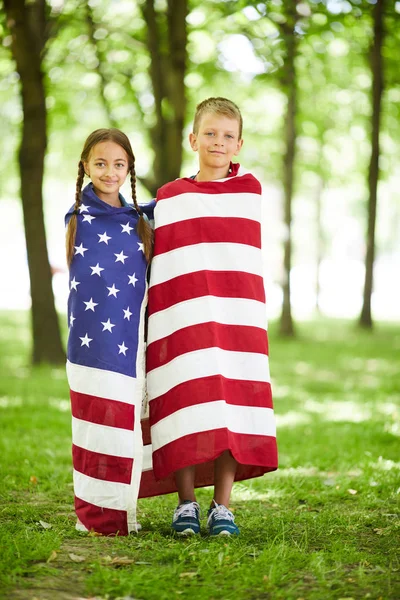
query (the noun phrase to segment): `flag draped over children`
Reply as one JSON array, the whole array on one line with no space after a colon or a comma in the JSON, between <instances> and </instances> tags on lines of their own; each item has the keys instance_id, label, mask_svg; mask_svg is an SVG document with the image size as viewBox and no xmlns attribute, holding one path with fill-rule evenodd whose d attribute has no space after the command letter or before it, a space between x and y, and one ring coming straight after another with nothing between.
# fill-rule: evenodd
<instances>
[{"instance_id":1,"label":"flag draped over children","mask_svg":"<svg viewBox=\"0 0 400 600\"><path fill-rule=\"evenodd\" d=\"M157 478L164 478L172 472L192 464L199 464L194 487L213 484L213 460L228 448L239 463L235 479L247 479L277 468L275 431L268 360L268 344L266 330L266 312L261 251L261 186L255 178L235 164L229 177L220 181L200 182L185 177L169 184L159 190L155 215L155 244L149 295L148 347L147 362L154 472Z\"/></svg>"}]
</instances>

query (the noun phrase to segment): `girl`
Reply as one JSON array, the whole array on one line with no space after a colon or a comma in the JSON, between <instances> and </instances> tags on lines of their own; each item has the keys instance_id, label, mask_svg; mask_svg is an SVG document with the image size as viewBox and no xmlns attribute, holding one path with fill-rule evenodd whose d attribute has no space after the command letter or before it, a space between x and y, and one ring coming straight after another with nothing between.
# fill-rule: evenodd
<instances>
[{"instance_id":1,"label":"girl","mask_svg":"<svg viewBox=\"0 0 400 600\"><path fill-rule=\"evenodd\" d=\"M70 292L68 304L69 329L67 373L71 396L75 507L78 518L77 529L92 530L105 535L115 534L124 535L137 530L136 510L143 460L143 445L140 421L145 382L144 363L144 321L147 299L147 267L152 253L152 231L144 210L150 214L153 206L139 207L136 199L135 160L128 137L117 129L99 129L90 134L85 143L78 166L75 203L66 216L67 232L66 245L70 276ZM128 204L118 191L130 173L133 206ZM85 174L92 181L81 191Z\"/></svg>"}]
</instances>

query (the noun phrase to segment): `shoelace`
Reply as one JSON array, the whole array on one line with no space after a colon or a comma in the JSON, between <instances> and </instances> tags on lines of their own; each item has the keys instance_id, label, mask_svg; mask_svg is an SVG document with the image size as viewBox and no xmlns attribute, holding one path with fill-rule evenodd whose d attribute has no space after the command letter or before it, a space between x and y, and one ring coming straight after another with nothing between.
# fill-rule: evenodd
<instances>
[{"instance_id":1,"label":"shoelace","mask_svg":"<svg viewBox=\"0 0 400 600\"><path fill-rule=\"evenodd\" d=\"M177 507L174 513L174 522L180 517L190 517L197 518L200 510L200 505L196 502L189 503L183 504Z\"/></svg>"},{"instance_id":2,"label":"shoelace","mask_svg":"<svg viewBox=\"0 0 400 600\"><path fill-rule=\"evenodd\" d=\"M207 523L208 525L212 518L213 519L218 520L216 521L223 520L234 521L234 517L231 511L228 509L223 505L217 505L217 503L210 513L208 517Z\"/></svg>"}]
</instances>

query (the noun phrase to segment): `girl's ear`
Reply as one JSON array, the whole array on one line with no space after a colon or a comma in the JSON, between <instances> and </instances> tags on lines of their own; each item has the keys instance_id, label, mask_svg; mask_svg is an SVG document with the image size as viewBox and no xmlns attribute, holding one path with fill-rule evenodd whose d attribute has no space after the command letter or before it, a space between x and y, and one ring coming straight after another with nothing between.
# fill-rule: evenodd
<instances>
[{"instance_id":1,"label":"girl's ear","mask_svg":"<svg viewBox=\"0 0 400 600\"><path fill-rule=\"evenodd\" d=\"M197 151L198 149L197 138L196 134L192 133L189 134L189 139L190 145L193 151Z\"/></svg>"},{"instance_id":2,"label":"girl's ear","mask_svg":"<svg viewBox=\"0 0 400 600\"><path fill-rule=\"evenodd\" d=\"M88 164L87 162L83 162L84 169L85 175L90 177L89 173Z\"/></svg>"}]
</instances>

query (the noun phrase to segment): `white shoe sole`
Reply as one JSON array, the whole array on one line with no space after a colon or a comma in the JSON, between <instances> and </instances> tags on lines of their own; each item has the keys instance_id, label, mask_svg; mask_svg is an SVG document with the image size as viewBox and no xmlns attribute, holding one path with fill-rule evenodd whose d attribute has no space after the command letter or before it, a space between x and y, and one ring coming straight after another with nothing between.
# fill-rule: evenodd
<instances>
[{"instance_id":1,"label":"white shoe sole","mask_svg":"<svg viewBox=\"0 0 400 600\"><path fill-rule=\"evenodd\" d=\"M196 533L192 530L194 529L189 528L179 532L174 530L173 530L177 535L182 536L187 536L196 535Z\"/></svg>"}]
</instances>

